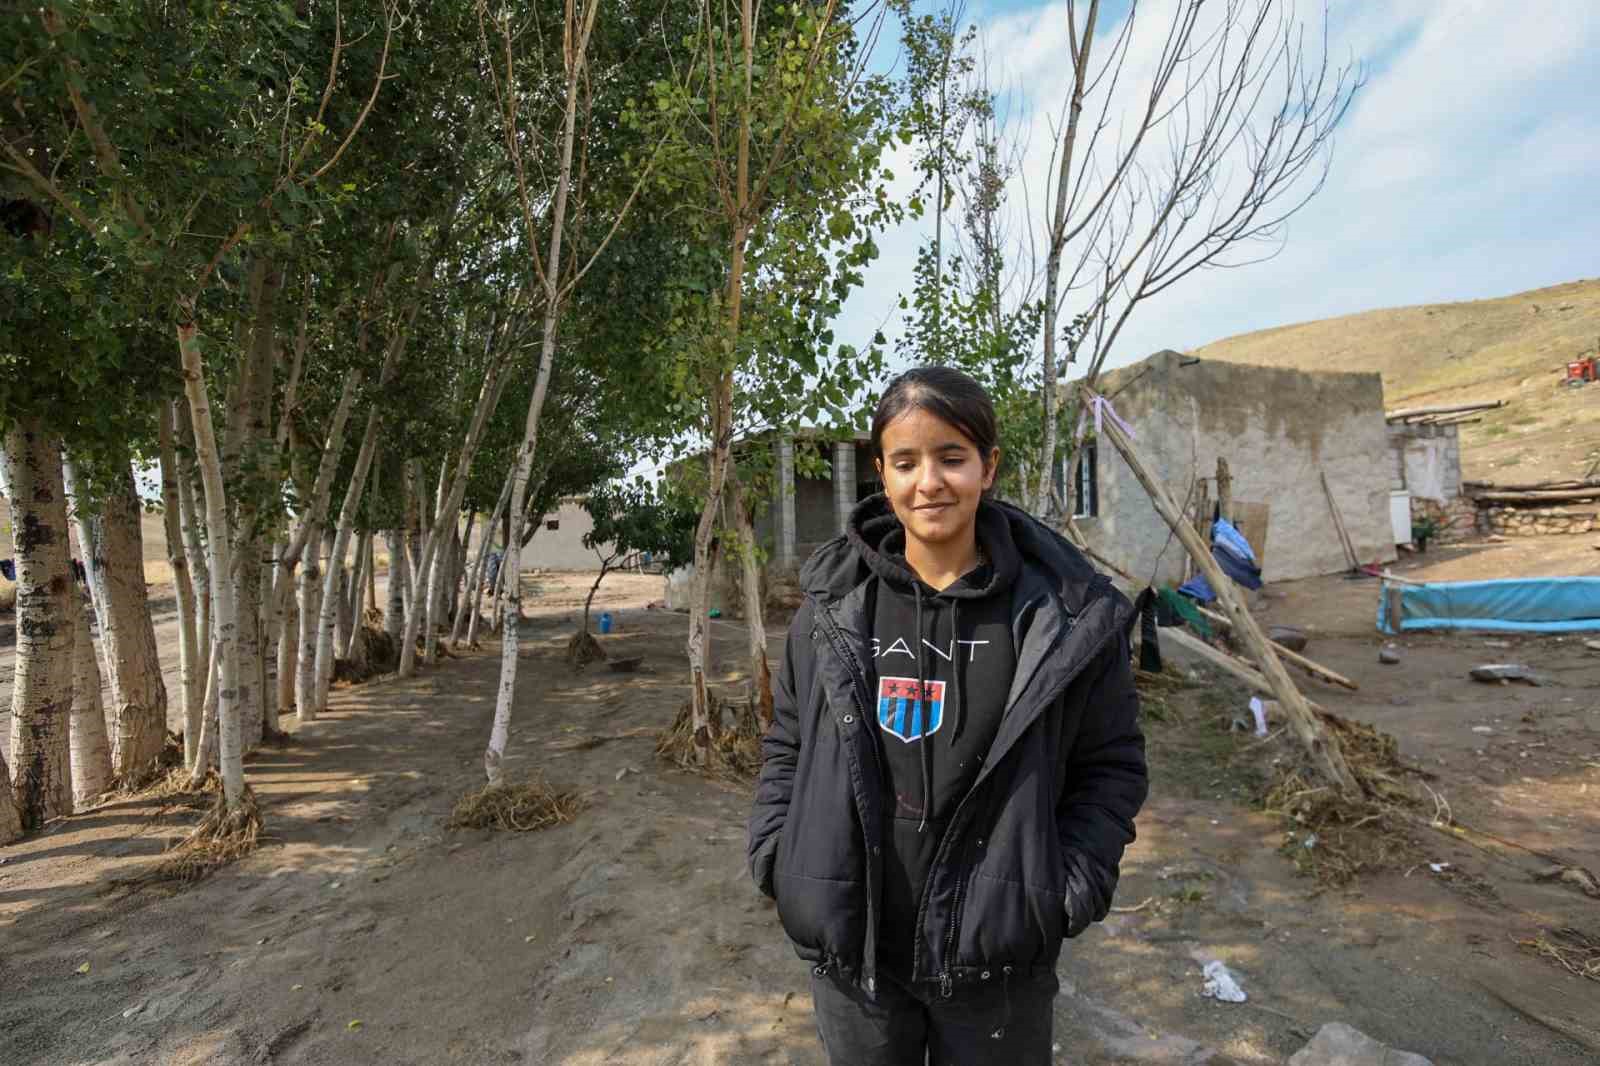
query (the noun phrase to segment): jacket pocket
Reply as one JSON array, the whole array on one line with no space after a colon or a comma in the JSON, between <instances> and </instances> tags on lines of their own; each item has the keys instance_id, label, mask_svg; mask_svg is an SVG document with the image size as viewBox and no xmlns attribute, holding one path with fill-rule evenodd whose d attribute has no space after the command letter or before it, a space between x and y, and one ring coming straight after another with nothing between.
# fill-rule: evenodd
<instances>
[{"instance_id":1,"label":"jacket pocket","mask_svg":"<svg viewBox=\"0 0 1600 1066\"><path fill-rule=\"evenodd\" d=\"M787 936L805 956L807 949L827 956L854 960L860 957L866 931L866 904L864 884L861 880L835 880L806 876L779 869L773 878L779 918Z\"/></svg>"},{"instance_id":2,"label":"jacket pocket","mask_svg":"<svg viewBox=\"0 0 1600 1066\"><path fill-rule=\"evenodd\" d=\"M1051 962L1057 956L1066 925L1065 895L1061 890L1037 887L1018 881L990 876L979 872L972 876L963 910L964 916L955 965L976 966L1007 963L1029 965Z\"/></svg>"},{"instance_id":3,"label":"jacket pocket","mask_svg":"<svg viewBox=\"0 0 1600 1066\"><path fill-rule=\"evenodd\" d=\"M762 843L753 856L751 862L751 874L756 886L761 893L769 898L775 898L774 874L778 850L783 830L778 830Z\"/></svg>"}]
</instances>

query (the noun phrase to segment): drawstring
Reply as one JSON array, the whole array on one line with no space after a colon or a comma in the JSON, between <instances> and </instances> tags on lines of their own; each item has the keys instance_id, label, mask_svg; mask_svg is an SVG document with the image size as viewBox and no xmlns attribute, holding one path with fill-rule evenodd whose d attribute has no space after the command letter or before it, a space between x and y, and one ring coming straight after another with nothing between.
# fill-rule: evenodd
<instances>
[{"instance_id":1,"label":"drawstring","mask_svg":"<svg viewBox=\"0 0 1600 1066\"><path fill-rule=\"evenodd\" d=\"M915 632L917 672L916 712L915 725L920 742L920 761L922 784L922 803L921 820L918 827L919 834L926 830L930 798L930 744L924 712L925 704L925 670L923 660L923 626L921 582L913 582L916 608L916 625Z\"/></svg>"},{"instance_id":2,"label":"drawstring","mask_svg":"<svg viewBox=\"0 0 1600 1066\"><path fill-rule=\"evenodd\" d=\"M952 599L952 646L954 658L954 687L956 698L956 714L953 731L951 735L951 747L955 745L964 723L965 699L964 680L959 633L959 599Z\"/></svg>"}]
</instances>

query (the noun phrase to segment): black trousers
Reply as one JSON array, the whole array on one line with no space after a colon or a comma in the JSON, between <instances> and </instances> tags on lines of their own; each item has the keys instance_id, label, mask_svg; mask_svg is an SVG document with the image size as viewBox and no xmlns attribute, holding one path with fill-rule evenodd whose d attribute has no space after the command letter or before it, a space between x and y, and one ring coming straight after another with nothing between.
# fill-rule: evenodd
<instances>
[{"instance_id":1,"label":"black trousers","mask_svg":"<svg viewBox=\"0 0 1600 1066\"><path fill-rule=\"evenodd\" d=\"M997 979L947 999L940 997L936 986L915 989L880 973L876 1000L870 999L860 989L830 972L823 975L812 974L812 993L819 1035L831 1066L985 1066L996 1062L1009 1066L1048 1066L1052 1061L1053 1002L1060 987L1054 973L1028 978Z\"/></svg>"}]
</instances>

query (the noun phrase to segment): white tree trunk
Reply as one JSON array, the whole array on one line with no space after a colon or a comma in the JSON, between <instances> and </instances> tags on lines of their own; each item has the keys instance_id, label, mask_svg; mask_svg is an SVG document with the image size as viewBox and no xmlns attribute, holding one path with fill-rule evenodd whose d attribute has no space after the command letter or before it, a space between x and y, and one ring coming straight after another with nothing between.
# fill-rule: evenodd
<instances>
[{"instance_id":1,"label":"white tree trunk","mask_svg":"<svg viewBox=\"0 0 1600 1066\"><path fill-rule=\"evenodd\" d=\"M202 722L197 743L197 754L193 765L189 767L191 788L198 788L203 784L206 774L219 766L219 735L218 712L221 648L213 643L212 653L207 666L206 685L202 702Z\"/></svg>"},{"instance_id":2,"label":"white tree trunk","mask_svg":"<svg viewBox=\"0 0 1600 1066\"><path fill-rule=\"evenodd\" d=\"M262 739L266 740L280 732L278 695L279 688L276 682L276 670L281 629L280 619L283 608L272 600L279 548L274 542L259 566L259 608L257 612L261 647L259 688L262 713Z\"/></svg>"},{"instance_id":3,"label":"white tree trunk","mask_svg":"<svg viewBox=\"0 0 1600 1066\"><path fill-rule=\"evenodd\" d=\"M316 650L317 701L313 709L314 713L324 712L334 667L337 614L342 603L341 582L345 573L345 560L353 530L356 515L377 446L379 411L375 406L370 413L354 470L344 499L332 545L321 599Z\"/></svg>"},{"instance_id":4,"label":"white tree trunk","mask_svg":"<svg viewBox=\"0 0 1600 1066\"><path fill-rule=\"evenodd\" d=\"M179 427L189 448L178 452L178 492L181 530L194 597L195 612L196 660L207 673L210 669L212 636L211 613L212 602L209 563L203 541L204 517L195 497L195 468L191 458L193 443L192 422L186 402L179 401ZM204 672L196 688L204 695L207 680Z\"/></svg>"},{"instance_id":5,"label":"white tree trunk","mask_svg":"<svg viewBox=\"0 0 1600 1066\"><path fill-rule=\"evenodd\" d=\"M73 653L73 692L70 725L70 768L75 810L82 811L95 799L111 789L114 777L102 697L102 680L89 623L90 610L74 589L68 597L74 620L75 639Z\"/></svg>"},{"instance_id":6,"label":"white tree trunk","mask_svg":"<svg viewBox=\"0 0 1600 1066\"><path fill-rule=\"evenodd\" d=\"M448 565L436 564L434 578L431 583L433 591L429 606L429 612L425 627L424 648L424 660L428 662L436 661L438 650L438 632L448 614L447 605L453 597L459 578L459 565L462 540L459 528L451 529L451 539L447 546L448 552ZM468 515L466 538L469 542L478 517L474 511Z\"/></svg>"},{"instance_id":7,"label":"white tree trunk","mask_svg":"<svg viewBox=\"0 0 1600 1066\"><path fill-rule=\"evenodd\" d=\"M736 518L739 540L745 619L750 660L750 678L752 702L763 728L770 724L773 712L773 701L763 613L764 605L761 587L762 576L759 555L759 546L748 507L751 501L736 476L730 478L731 501Z\"/></svg>"},{"instance_id":8,"label":"white tree trunk","mask_svg":"<svg viewBox=\"0 0 1600 1066\"><path fill-rule=\"evenodd\" d=\"M351 538L353 548L341 573L338 604L335 612L334 643L334 658L342 657L352 638L356 623L355 600L359 593L362 565L361 535L352 529Z\"/></svg>"},{"instance_id":9,"label":"white tree trunk","mask_svg":"<svg viewBox=\"0 0 1600 1066\"><path fill-rule=\"evenodd\" d=\"M96 544L97 534L91 521L87 494L74 463L69 455L64 454L62 465L69 520L77 539L77 551L85 572L85 584L89 592L91 604L91 625L104 634L109 615L103 569L94 565L94 559L103 555ZM101 659L97 669L103 679L110 678L112 665L108 643L102 640Z\"/></svg>"},{"instance_id":10,"label":"white tree trunk","mask_svg":"<svg viewBox=\"0 0 1600 1066\"><path fill-rule=\"evenodd\" d=\"M389 556L384 624L385 631L393 639L398 642L403 632L406 606L406 564L404 556L405 550L401 530L389 529L384 532L386 547Z\"/></svg>"},{"instance_id":11,"label":"white tree trunk","mask_svg":"<svg viewBox=\"0 0 1600 1066\"><path fill-rule=\"evenodd\" d=\"M261 565L253 550L259 550L261 541L252 537L242 541L234 568L234 601L236 605L236 643L239 666L236 685L236 695L242 752L248 752L259 746L263 734L264 720L263 690L265 681L263 645L261 627Z\"/></svg>"},{"instance_id":12,"label":"white tree trunk","mask_svg":"<svg viewBox=\"0 0 1600 1066\"><path fill-rule=\"evenodd\" d=\"M352 578L348 585L346 600L341 612L341 630L338 636L337 651L340 657L349 658L356 634L365 625L364 610L364 600L370 562L372 532L363 532L357 540Z\"/></svg>"},{"instance_id":13,"label":"white tree trunk","mask_svg":"<svg viewBox=\"0 0 1600 1066\"><path fill-rule=\"evenodd\" d=\"M107 648L115 728L112 740L115 773L124 786L137 784L152 768L164 745L166 730L166 690L158 656L143 567L142 508L135 489L131 462L124 460L118 467L113 485L90 524L97 554L85 563L100 575L98 586L105 590L101 638Z\"/></svg>"},{"instance_id":14,"label":"white tree trunk","mask_svg":"<svg viewBox=\"0 0 1600 1066\"><path fill-rule=\"evenodd\" d=\"M417 590L427 590L416 610L409 612L400 650L399 676L408 677L415 673L418 628L426 622L424 659L430 662L436 657L439 610L445 595L445 584L454 569L452 553L448 557L449 565L439 565L454 548L447 535L459 528L459 513L471 470L484 430L501 394L502 359L492 351L496 334L491 330L490 368L481 386L470 423L455 464L453 476L446 477L448 466L442 471L435 509L422 553Z\"/></svg>"},{"instance_id":15,"label":"white tree trunk","mask_svg":"<svg viewBox=\"0 0 1600 1066\"><path fill-rule=\"evenodd\" d=\"M237 690L240 664L236 642L237 610L231 573L232 551L225 489L196 326L191 322L177 325L178 340L204 493L211 583L213 633L212 642L218 656L217 713L218 761L226 805L235 810L244 802L245 788Z\"/></svg>"},{"instance_id":16,"label":"white tree trunk","mask_svg":"<svg viewBox=\"0 0 1600 1066\"><path fill-rule=\"evenodd\" d=\"M14 801L9 767L3 753L0 753L0 846L11 843L21 837L24 832L19 812Z\"/></svg>"},{"instance_id":17,"label":"white tree trunk","mask_svg":"<svg viewBox=\"0 0 1600 1066\"><path fill-rule=\"evenodd\" d=\"M299 570L299 644L296 698L297 720L302 724L315 720L319 709L317 670L317 642L321 613L321 600L324 586L323 554L327 549L327 537L313 533L313 545Z\"/></svg>"},{"instance_id":18,"label":"white tree trunk","mask_svg":"<svg viewBox=\"0 0 1600 1066\"><path fill-rule=\"evenodd\" d=\"M290 594L278 620L279 632L277 644L276 704L280 715L288 713L290 709L296 707L296 683L298 670L300 646L299 621L300 617L298 597Z\"/></svg>"},{"instance_id":19,"label":"white tree trunk","mask_svg":"<svg viewBox=\"0 0 1600 1066\"><path fill-rule=\"evenodd\" d=\"M176 419L173 402L161 401L159 429L163 518L169 565L172 571L177 602L181 699L183 712L186 766L194 764L203 707L205 660L200 657L201 648L197 633L197 615L194 586L191 581L186 546L183 534L175 433ZM100 680L96 670L96 684Z\"/></svg>"},{"instance_id":20,"label":"white tree trunk","mask_svg":"<svg viewBox=\"0 0 1600 1066\"><path fill-rule=\"evenodd\" d=\"M39 830L47 819L72 813L69 735L72 700L72 660L75 637L70 598L77 595L70 568L67 514L59 442L34 418L14 422L5 435L0 455L10 496L16 572L16 652L12 694L10 750L15 806L24 830Z\"/></svg>"},{"instance_id":21,"label":"white tree trunk","mask_svg":"<svg viewBox=\"0 0 1600 1066\"><path fill-rule=\"evenodd\" d=\"M509 501L512 485L512 478L508 474L494 510L483 531L476 564L472 573L467 624L465 638L468 646L475 646L482 596L484 575L488 556L493 547L499 525ZM459 644L463 630L461 615L458 616L451 644Z\"/></svg>"},{"instance_id":22,"label":"white tree trunk","mask_svg":"<svg viewBox=\"0 0 1600 1066\"><path fill-rule=\"evenodd\" d=\"M707 681L712 654L709 615L712 588L717 562L713 542L731 461L732 375L727 373L719 381L711 409L712 442L708 452L709 475L706 499L696 528L694 572L691 584L687 649L690 671L691 726L695 759L703 765L709 763L712 743L720 729L720 722L715 714Z\"/></svg>"}]
</instances>

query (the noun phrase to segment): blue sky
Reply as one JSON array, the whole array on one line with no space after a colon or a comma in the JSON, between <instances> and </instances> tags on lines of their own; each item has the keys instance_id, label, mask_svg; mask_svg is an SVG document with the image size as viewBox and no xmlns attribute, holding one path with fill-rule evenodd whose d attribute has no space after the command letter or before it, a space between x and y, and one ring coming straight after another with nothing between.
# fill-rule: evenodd
<instances>
[{"instance_id":1,"label":"blue sky","mask_svg":"<svg viewBox=\"0 0 1600 1066\"><path fill-rule=\"evenodd\" d=\"M1329 6L1330 56L1365 63L1367 80L1336 137L1331 175L1322 193L1288 224L1283 251L1264 265L1196 274L1136 311L1108 365L1132 362L1162 347L1189 349L1235 333L1383 307L1496 296L1600 274L1600 1L1542 0L1534 5L1485 0L1332 0ZM1030 151L1023 168L1033 204L1031 217L1018 208L1018 224L1043 229L1040 195L1047 170L1050 121L1064 99L1067 71L1064 1L970 0L968 14L986 39L996 80L1014 93L1013 108L1028 121ZM888 315L890 336L897 332L892 307L909 285L917 245L932 226L926 220L901 226L880 239L883 254L847 304L836 329L839 340L861 344ZM1170 1L1143 4L1134 39L1161 33ZM879 62L894 63L899 46L886 32ZM1322 6L1302 1L1300 13L1319 24ZM1112 2L1105 13L1120 20L1127 6ZM910 168L903 157L894 166L903 185ZM1013 183L1013 203L1021 204L1021 177Z\"/></svg>"}]
</instances>

